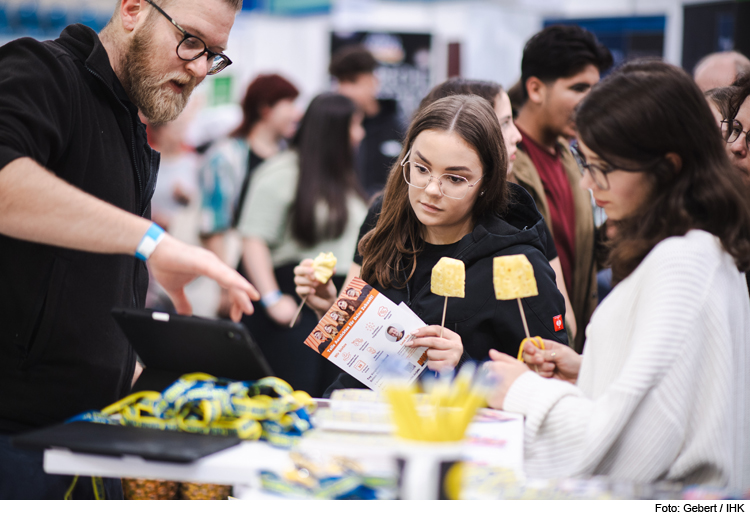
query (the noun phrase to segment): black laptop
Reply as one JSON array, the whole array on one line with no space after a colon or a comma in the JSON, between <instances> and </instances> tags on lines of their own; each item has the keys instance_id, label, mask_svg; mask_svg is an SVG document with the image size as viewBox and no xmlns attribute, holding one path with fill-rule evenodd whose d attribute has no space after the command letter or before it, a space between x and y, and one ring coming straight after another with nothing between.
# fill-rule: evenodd
<instances>
[{"instance_id":1,"label":"black laptop","mask_svg":"<svg viewBox=\"0 0 750 528\"><path fill-rule=\"evenodd\" d=\"M176 315L152 310L123 308L112 310L113 315L146 367L132 391L146 390L162 391L185 373L202 372L218 377L242 381L255 380L272 374L265 358L245 327L233 322ZM136 455L145 459L172 462L189 462L239 443L239 438L83 422L71 422L52 426L14 436L12 440L14 446L33 449L61 447L77 452L115 456Z\"/></svg>"},{"instance_id":2,"label":"black laptop","mask_svg":"<svg viewBox=\"0 0 750 528\"><path fill-rule=\"evenodd\" d=\"M223 320L215 320L192 316L185 316L145 309L116 308L111 313L146 367L133 390L163 390L183 374L195 372L203 372L214 376L244 381L256 380L273 374L261 351L246 328L241 324Z\"/></svg>"},{"instance_id":3,"label":"black laptop","mask_svg":"<svg viewBox=\"0 0 750 528\"><path fill-rule=\"evenodd\" d=\"M57 447L68 449L73 452L121 457L126 455L137 456L149 460L178 463L189 463L208 455L239 444L241 440L237 437L221 436L133 427L121 426L87 422L71 422L35 430L12 437L12 442L15 447L38 450Z\"/></svg>"}]
</instances>

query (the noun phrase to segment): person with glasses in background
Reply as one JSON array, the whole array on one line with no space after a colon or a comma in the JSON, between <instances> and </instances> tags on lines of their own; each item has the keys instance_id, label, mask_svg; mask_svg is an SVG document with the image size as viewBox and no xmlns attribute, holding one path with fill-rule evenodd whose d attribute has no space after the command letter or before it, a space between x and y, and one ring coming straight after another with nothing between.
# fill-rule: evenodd
<instances>
[{"instance_id":1,"label":"person with glasses in background","mask_svg":"<svg viewBox=\"0 0 750 528\"><path fill-rule=\"evenodd\" d=\"M68 26L57 40L41 42L25 37L0 47L0 306L0 498L63 498L73 478L43 473L42 453L12 448L11 434L63 421L83 411L102 408L127 395L139 373L135 354L109 312L115 307L143 307L148 279L147 266L169 295L179 313L192 313L183 287L199 275L209 276L231 292L233 320L253 311L251 301L260 299L256 289L207 250L180 243L150 221L150 206L160 155L149 148L139 112L155 126L177 118L197 84L232 63L224 53L240 0L160 0L159 7L149 0L120 0L112 18L100 34L80 24ZM75 487L74 498L95 497L88 478ZM123 497L119 480L108 479L105 486L109 498Z\"/></svg>"},{"instance_id":2,"label":"person with glasses in background","mask_svg":"<svg viewBox=\"0 0 750 528\"><path fill-rule=\"evenodd\" d=\"M729 93L728 102L726 106L727 111L721 123L722 135L727 145L727 151L731 162L742 174L746 182L750 187L750 158L749 154L750 144L747 133L750 128L750 74L745 74L737 79L731 86L726 89Z\"/></svg>"},{"instance_id":3,"label":"person with glasses in background","mask_svg":"<svg viewBox=\"0 0 750 528\"><path fill-rule=\"evenodd\" d=\"M439 99L420 111L409 127L399 159L391 170L383 196L382 209L376 224L359 242L359 252L363 258L360 277L397 304L405 302L428 326L419 330L407 345L427 347L428 369L432 371L452 370L466 359L487 360L490 347L515 354L526 335L516 301L496 301L492 281L494 256L526 254L533 267L540 295L523 299L530 333L567 345L566 331L555 326L555 317L561 319L565 312L564 300L557 288L553 271L545 255L545 233L542 218L528 193L516 185L507 183L507 153L497 116L491 105L480 96L456 95ZM466 272L465 298L449 298L445 327L441 337L441 321L445 299L430 292L431 269L443 256L463 260ZM312 280L310 262L304 262L295 269L298 294L321 316L336 299L336 288L330 283L321 285ZM342 373L328 390L364 386L351 376Z\"/></svg>"},{"instance_id":4,"label":"person with glasses in background","mask_svg":"<svg viewBox=\"0 0 750 528\"><path fill-rule=\"evenodd\" d=\"M744 289L743 272L750 268L750 207L745 186L726 158L707 101L683 69L654 60L627 64L594 87L577 111L576 123L579 133L579 154L584 171L579 185L590 192L617 227L609 247L615 287L597 308L587 329L587 339L582 356L557 342L546 341L544 351L527 342L524 349L525 362L538 368L538 375L525 364L493 350L488 368L499 377L495 392L488 400L490 406L525 415L524 470L529 477L548 478L607 476L614 480L641 483L666 480L684 485L703 485L739 491L750 488L750 356L750 300Z\"/></svg>"},{"instance_id":5,"label":"person with glasses in background","mask_svg":"<svg viewBox=\"0 0 750 528\"><path fill-rule=\"evenodd\" d=\"M743 74L733 84L727 87L713 89L705 93L712 107L716 107L720 116L719 124L726 151L732 164L741 174L746 185L750 188L750 141L747 134L750 124L750 74ZM746 273L746 278L749 294L750 292L750 273Z\"/></svg>"}]
</instances>

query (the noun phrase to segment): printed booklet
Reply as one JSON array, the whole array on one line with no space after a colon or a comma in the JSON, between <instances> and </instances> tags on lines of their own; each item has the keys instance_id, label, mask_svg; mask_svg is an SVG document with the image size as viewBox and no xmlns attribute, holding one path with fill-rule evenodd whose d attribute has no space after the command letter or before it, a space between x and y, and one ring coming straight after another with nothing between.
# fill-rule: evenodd
<instances>
[{"instance_id":1,"label":"printed booklet","mask_svg":"<svg viewBox=\"0 0 750 528\"><path fill-rule=\"evenodd\" d=\"M375 390L382 389L387 376L395 373L403 375L410 383L417 379L426 367L427 359L426 347L411 348L402 345L411 338L412 332L427 325L403 303L397 305L359 278L355 278L348 285L305 341L307 345L369 388Z\"/></svg>"}]
</instances>

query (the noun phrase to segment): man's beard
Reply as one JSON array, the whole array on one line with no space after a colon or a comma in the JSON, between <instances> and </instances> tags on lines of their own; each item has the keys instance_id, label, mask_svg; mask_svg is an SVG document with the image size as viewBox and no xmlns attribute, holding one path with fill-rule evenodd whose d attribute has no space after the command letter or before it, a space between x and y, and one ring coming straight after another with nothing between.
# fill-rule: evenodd
<instances>
[{"instance_id":1,"label":"man's beard","mask_svg":"<svg viewBox=\"0 0 750 528\"><path fill-rule=\"evenodd\" d=\"M177 118L186 105L193 90L198 83L195 78L186 73L183 77L175 74L163 74L153 71L153 67L149 60L153 55L150 37L142 32L135 35L123 60L121 81L132 102L139 108L150 124L159 125L169 122ZM171 81L176 81L182 88L182 93L176 93L167 85Z\"/></svg>"}]
</instances>

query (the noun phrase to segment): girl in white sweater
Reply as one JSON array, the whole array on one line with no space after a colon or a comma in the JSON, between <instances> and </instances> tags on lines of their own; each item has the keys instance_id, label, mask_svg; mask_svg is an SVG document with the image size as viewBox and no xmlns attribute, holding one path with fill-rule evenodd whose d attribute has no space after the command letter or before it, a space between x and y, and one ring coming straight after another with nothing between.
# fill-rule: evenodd
<instances>
[{"instance_id":1,"label":"girl in white sweater","mask_svg":"<svg viewBox=\"0 0 750 528\"><path fill-rule=\"evenodd\" d=\"M608 475L615 479L642 482L666 480L739 489L750 489L750 303L741 271L750 268L750 207L746 189L727 161L712 115L699 89L683 70L654 60L626 65L596 86L578 110L576 121L580 137L579 152L583 173L581 182L616 225L610 256L616 287L597 309L586 329L587 340L582 357L561 344L546 340L544 351L528 343L524 350L525 362L539 367L539 374L504 354L492 351L490 368L501 379L490 405L526 415L525 458L527 475L541 477Z\"/></svg>"}]
</instances>

